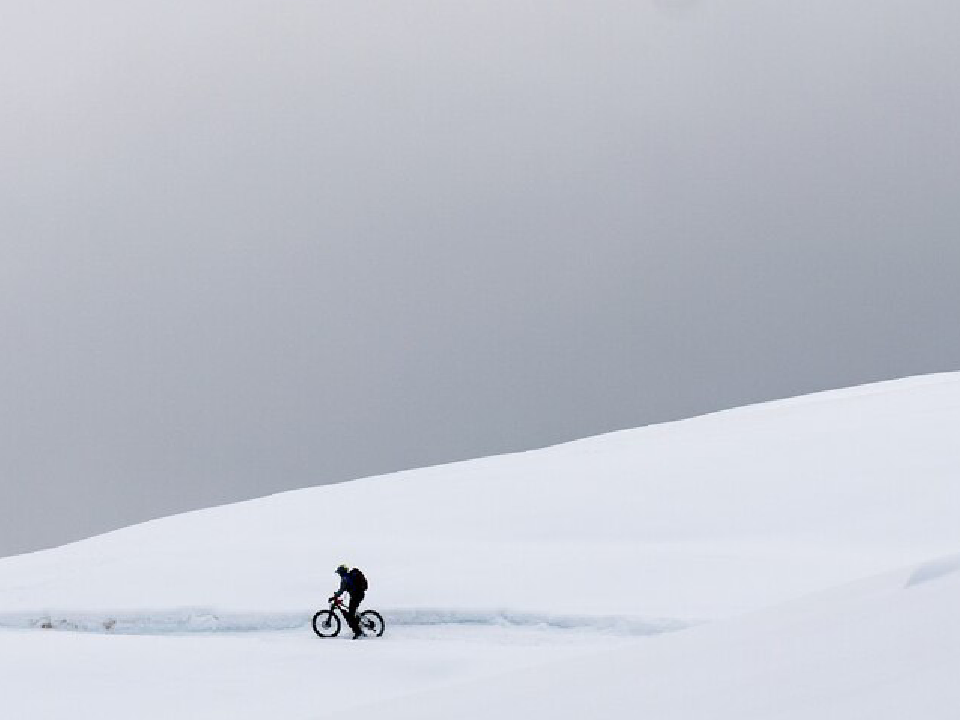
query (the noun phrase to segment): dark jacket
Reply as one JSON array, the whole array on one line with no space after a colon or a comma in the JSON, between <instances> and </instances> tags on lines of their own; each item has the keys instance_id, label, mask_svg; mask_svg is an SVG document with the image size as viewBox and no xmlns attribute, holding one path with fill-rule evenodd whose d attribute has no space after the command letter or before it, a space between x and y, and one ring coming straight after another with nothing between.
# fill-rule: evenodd
<instances>
[{"instance_id":1,"label":"dark jacket","mask_svg":"<svg viewBox=\"0 0 960 720\"><path fill-rule=\"evenodd\" d=\"M354 568L349 571L340 575L341 579L341 583L339 588L333 596L338 597L345 592L350 593L351 598L364 593L366 589L366 582L362 572L358 568Z\"/></svg>"}]
</instances>

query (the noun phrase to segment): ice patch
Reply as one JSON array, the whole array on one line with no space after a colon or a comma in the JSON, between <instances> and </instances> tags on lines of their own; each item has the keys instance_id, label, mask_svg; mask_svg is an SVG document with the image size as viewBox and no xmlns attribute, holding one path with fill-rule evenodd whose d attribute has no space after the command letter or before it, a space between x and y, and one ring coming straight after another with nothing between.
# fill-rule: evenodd
<instances>
[{"instance_id":1,"label":"ice patch","mask_svg":"<svg viewBox=\"0 0 960 720\"><path fill-rule=\"evenodd\" d=\"M0 628L15 629L40 629L134 635L153 635L195 633L238 633L283 631L309 628L313 612L295 613L252 613L222 612L209 609L182 609L173 611L115 612L74 612L14 613L0 614ZM619 616L557 615L505 610L417 609L397 609L382 612L388 626L422 626L463 625L535 628L554 630L584 630L624 636L650 636L684 629L694 623L670 618L643 618Z\"/></svg>"},{"instance_id":2,"label":"ice patch","mask_svg":"<svg viewBox=\"0 0 960 720\"><path fill-rule=\"evenodd\" d=\"M388 615L388 623L400 625L437 625L456 624L537 627L563 630L584 629L615 634L643 636L678 631L696 623L670 618L644 618L622 616L556 615L505 610L483 610L407 609L391 611Z\"/></svg>"},{"instance_id":3,"label":"ice patch","mask_svg":"<svg viewBox=\"0 0 960 720\"><path fill-rule=\"evenodd\" d=\"M35 613L11 613L0 615L0 628L59 630L135 635L154 635L188 633L232 633L277 631L295 629L309 625L310 618L298 613L261 614L257 613L222 613L207 609L184 609L172 611L119 612L74 612L66 611Z\"/></svg>"}]
</instances>

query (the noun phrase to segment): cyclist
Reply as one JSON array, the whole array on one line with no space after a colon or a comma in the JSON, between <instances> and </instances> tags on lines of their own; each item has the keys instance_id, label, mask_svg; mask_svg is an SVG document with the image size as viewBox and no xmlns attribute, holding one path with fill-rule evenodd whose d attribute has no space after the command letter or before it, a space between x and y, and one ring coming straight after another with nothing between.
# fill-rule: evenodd
<instances>
[{"instance_id":1,"label":"cyclist","mask_svg":"<svg viewBox=\"0 0 960 720\"><path fill-rule=\"evenodd\" d=\"M358 608L363 599L368 586L367 580L359 568L350 568L344 564L337 566L335 573L341 577L340 587L329 600L332 601L339 598L345 592L349 593L350 599L347 610L344 614L348 624L354 633L353 639L361 638L363 634L357 615Z\"/></svg>"}]
</instances>

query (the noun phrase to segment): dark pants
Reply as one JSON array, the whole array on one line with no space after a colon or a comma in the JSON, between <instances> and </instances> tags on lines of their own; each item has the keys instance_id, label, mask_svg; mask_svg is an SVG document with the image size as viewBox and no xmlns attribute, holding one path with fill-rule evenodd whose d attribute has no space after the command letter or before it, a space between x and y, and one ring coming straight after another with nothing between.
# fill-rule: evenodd
<instances>
[{"instance_id":1,"label":"dark pants","mask_svg":"<svg viewBox=\"0 0 960 720\"><path fill-rule=\"evenodd\" d=\"M348 624L355 634L360 632L359 622L357 616L357 611L364 597L365 593L361 592L350 592L350 599L347 611L345 615Z\"/></svg>"}]
</instances>

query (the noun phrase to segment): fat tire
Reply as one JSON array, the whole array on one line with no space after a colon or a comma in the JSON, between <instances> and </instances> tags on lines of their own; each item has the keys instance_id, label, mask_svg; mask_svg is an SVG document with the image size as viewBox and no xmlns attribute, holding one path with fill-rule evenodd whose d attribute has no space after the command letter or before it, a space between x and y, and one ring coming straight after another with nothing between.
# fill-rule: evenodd
<instances>
[{"instance_id":1,"label":"fat tire","mask_svg":"<svg viewBox=\"0 0 960 720\"><path fill-rule=\"evenodd\" d=\"M385 624L381 615L374 610L367 610L359 613L359 624L365 635L379 637L383 635L385 628Z\"/></svg>"},{"instance_id":2,"label":"fat tire","mask_svg":"<svg viewBox=\"0 0 960 720\"><path fill-rule=\"evenodd\" d=\"M314 615L312 621L312 626L315 633L322 638L330 638L338 635L341 628L341 622L339 617L333 612L329 610L321 610Z\"/></svg>"}]
</instances>

